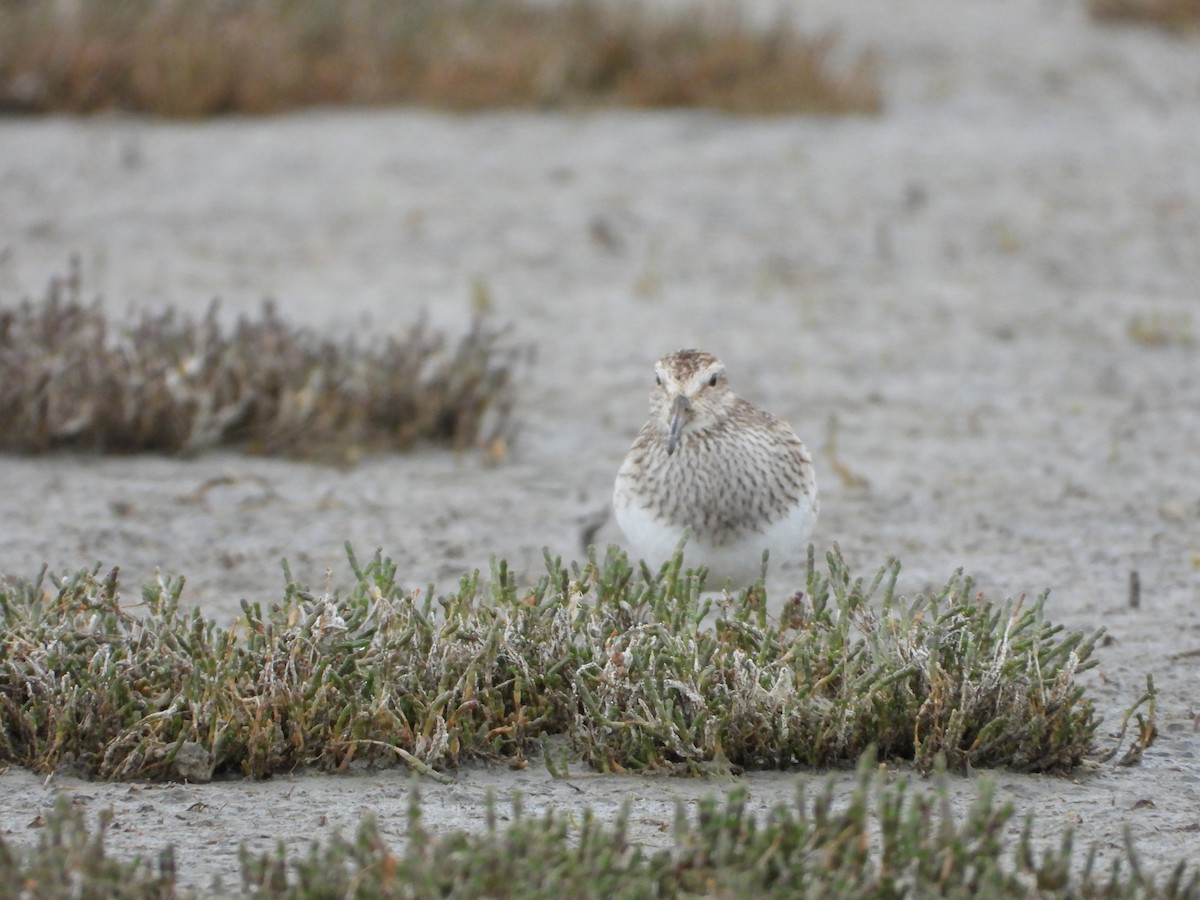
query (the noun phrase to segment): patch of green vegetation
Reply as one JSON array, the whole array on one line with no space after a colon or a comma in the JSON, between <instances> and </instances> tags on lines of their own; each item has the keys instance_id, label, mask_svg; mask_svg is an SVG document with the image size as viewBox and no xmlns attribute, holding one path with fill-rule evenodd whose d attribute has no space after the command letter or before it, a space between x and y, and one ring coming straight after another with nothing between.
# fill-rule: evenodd
<instances>
[{"instance_id":1,"label":"patch of green vegetation","mask_svg":"<svg viewBox=\"0 0 1200 900\"><path fill-rule=\"evenodd\" d=\"M847 64L832 62L837 42L832 35L807 36L783 18L764 28L751 25L735 2L666 8L649 2L583 0L550 4L519 0L263 0L258 2L171 0L0 0L0 107L30 111L92 111L114 108L172 116L271 112L309 105L413 103L459 110L505 107L558 107L601 103L643 106L701 106L743 113L876 113L882 105L872 55L863 53Z\"/></svg>"},{"instance_id":2,"label":"patch of green vegetation","mask_svg":"<svg viewBox=\"0 0 1200 900\"><path fill-rule=\"evenodd\" d=\"M27 853L11 845L0 835L0 897L54 900L58 898L116 898L120 900L159 900L175 896L175 870L173 847L164 848L155 866L141 859L121 860L110 857L106 851L105 836L113 818L112 809L101 811L94 830L88 828L83 810L74 804L66 794L59 794L53 808L33 823L39 830L37 844Z\"/></svg>"},{"instance_id":3,"label":"patch of green vegetation","mask_svg":"<svg viewBox=\"0 0 1200 900\"><path fill-rule=\"evenodd\" d=\"M1096 871L1094 851L1076 869L1071 830L1064 831L1059 847L1041 851L1033 847L1031 817L1015 841L1007 835L1014 810L996 804L987 782L962 822L955 820L944 781L931 794L913 793L905 778L891 784L878 774L870 751L860 760L858 785L846 801L837 802L832 781L812 798L799 786L794 805L778 804L761 819L746 810L747 790L736 787L724 801L710 796L700 802L693 816L677 806L672 849L647 852L627 839L628 803L613 824L598 823L589 810L579 820L551 811L536 820L524 817L517 802L510 824L498 829L494 809L489 809L485 832L433 835L421 825L418 801L410 807L408 842L403 852L390 853L370 819L364 822L353 842L339 838L323 848L314 846L306 859L287 859L283 851L256 857L243 853L244 887L292 897L343 896L356 889L381 897L401 884L415 896L562 897L840 897L889 898L905 896L1080 897L1200 896L1200 872L1182 860L1161 884L1142 873L1127 834L1125 860L1117 860L1107 872Z\"/></svg>"},{"instance_id":4,"label":"patch of green vegetation","mask_svg":"<svg viewBox=\"0 0 1200 900\"><path fill-rule=\"evenodd\" d=\"M786 602L780 622L768 617L762 583L714 602L703 597L704 571L685 571L681 554L657 573L632 566L612 547L604 559L566 567L551 558L538 584L520 591L501 561L485 588L476 572L448 597L402 587L394 564L378 555L364 567L349 553L356 581L348 594L315 595L288 579L282 602L267 609L243 601L243 618L225 629L196 611L180 611L183 579L163 579L143 589L144 616L135 617L120 596L115 568L0 587L0 757L45 772L64 764L103 779L205 779L224 771L259 777L308 765L334 771L356 760L406 764L427 773L478 758L522 759L548 735L565 734L577 754L600 771L697 773L713 768L756 769L853 764L868 747L927 771L942 757L955 770L1001 766L1027 772L1066 771L1094 754L1099 716L1075 676L1094 665L1091 655L1101 634L1066 634L1044 620L1043 601L995 603L975 594L970 580L957 573L935 596L896 597L897 562L884 566L870 582L853 578L835 551L821 573L810 550L806 587ZM1154 738L1152 685L1131 712L1149 704L1126 759L1132 762Z\"/></svg>"},{"instance_id":5,"label":"patch of green vegetation","mask_svg":"<svg viewBox=\"0 0 1200 900\"><path fill-rule=\"evenodd\" d=\"M708 796L690 813L677 806L671 848L650 851L629 840L627 803L613 823L599 822L589 809L579 815L550 810L537 819L524 816L518 799L504 825L490 803L482 831L434 833L422 823L419 793L412 791L406 841L393 850L370 816L364 819L353 839L338 835L323 845L314 843L307 854L240 852L243 891L247 896L285 898L364 896L538 898L585 897L895 897L1098 898L1200 898L1200 869L1185 859L1161 879L1144 872L1127 831L1124 851L1102 870L1092 849L1080 860L1069 825L1055 847L1035 847L1032 815L1014 837L1012 805L998 805L986 780L965 816L955 818L943 777L931 792L914 791L905 777L892 782L876 768L873 752L859 762L857 785L848 798L837 798L832 780L810 797L800 785L793 804L778 804L762 817L747 811L747 790L738 786L723 800ZM105 813L96 832L89 833L82 812L62 796L47 816L37 847L24 855L0 838L0 885L22 886L23 896L176 897L172 848L164 850L157 864L111 861L104 854Z\"/></svg>"},{"instance_id":6,"label":"patch of green vegetation","mask_svg":"<svg viewBox=\"0 0 1200 900\"><path fill-rule=\"evenodd\" d=\"M241 318L231 329L221 326L215 303L201 321L171 311L144 314L129 326L114 327L97 303L84 304L77 264L67 277L53 279L41 301L0 308L0 451L32 454L53 451L193 453L219 445L234 446L255 454L299 456L349 463L365 453L409 449L415 442L432 441L460 449L483 444L501 452L512 425L514 348L504 347L504 334L480 316L454 347L419 320L403 338L365 339L354 334L334 339L284 321L268 303L258 318Z\"/></svg>"}]
</instances>

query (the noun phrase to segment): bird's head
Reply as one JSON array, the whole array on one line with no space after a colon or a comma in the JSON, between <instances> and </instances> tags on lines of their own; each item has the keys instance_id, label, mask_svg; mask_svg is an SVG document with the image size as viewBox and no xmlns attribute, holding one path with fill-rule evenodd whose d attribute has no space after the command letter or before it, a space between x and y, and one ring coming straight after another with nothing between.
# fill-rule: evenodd
<instances>
[{"instance_id":1,"label":"bird's head","mask_svg":"<svg viewBox=\"0 0 1200 900\"><path fill-rule=\"evenodd\" d=\"M731 407L736 398L726 381L724 365L713 355L702 350L687 349L668 354L656 363L656 383L651 394L651 415L667 433L667 453L673 455L682 437L688 431L702 431L718 424Z\"/></svg>"}]
</instances>

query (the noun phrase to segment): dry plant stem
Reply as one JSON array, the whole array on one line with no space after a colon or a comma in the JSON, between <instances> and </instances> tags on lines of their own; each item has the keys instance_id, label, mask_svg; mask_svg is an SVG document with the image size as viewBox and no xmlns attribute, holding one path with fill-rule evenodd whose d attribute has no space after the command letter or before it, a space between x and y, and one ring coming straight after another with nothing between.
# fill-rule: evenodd
<instances>
[{"instance_id":1,"label":"dry plant stem","mask_svg":"<svg viewBox=\"0 0 1200 900\"><path fill-rule=\"evenodd\" d=\"M929 771L942 759L954 770L1003 766L1024 772L1066 771L1095 754L1099 717L1075 675L1091 667L1096 635L1066 634L1043 619L1043 602L998 604L975 595L971 581L957 573L936 596L896 597L897 562L882 568L870 582L852 577L835 550L821 573L811 552L806 588L792 597L778 623L768 616L762 583L716 601L716 624L708 624L702 571L685 570L680 555L658 572L637 572L613 549L581 566L548 558L546 574L531 588L518 589L502 561L484 586L476 572L453 594L439 598L398 585L394 563L377 555L364 566L349 552L355 583L347 594L314 594L289 580L281 602L268 609L243 602L243 617L230 629L180 607L183 580L163 578L143 590L144 615L132 616L121 598L116 569L0 586L0 757L45 772L65 764L103 779L205 779L228 771L258 778L308 765L335 772L353 761L446 770L472 759L525 760L550 735L564 735L581 758L601 772L695 772L853 764L867 748ZM1129 753L1140 754L1153 739L1153 694L1147 694L1148 713Z\"/></svg>"},{"instance_id":2,"label":"dry plant stem","mask_svg":"<svg viewBox=\"0 0 1200 900\"><path fill-rule=\"evenodd\" d=\"M404 749L378 740L363 740L358 743L383 748L394 752L416 772L444 784L451 784L455 782L453 778L435 770L425 763L418 759L411 753Z\"/></svg>"}]
</instances>

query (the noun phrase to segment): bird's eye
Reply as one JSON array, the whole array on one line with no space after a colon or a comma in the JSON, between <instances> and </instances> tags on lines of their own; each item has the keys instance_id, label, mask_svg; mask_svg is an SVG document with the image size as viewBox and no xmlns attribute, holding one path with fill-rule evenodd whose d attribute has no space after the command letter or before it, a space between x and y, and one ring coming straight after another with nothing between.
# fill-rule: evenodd
<instances>
[{"instance_id":1,"label":"bird's eye","mask_svg":"<svg viewBox=\"0 0 1200 900\"><path fill-rule=\"evenodd\" d=\"M662 382L661 376L660 376L656 374L655 379L655 384L661 386Z\"/></svg>"},{"instance_id":2,"label":"bird's eye","mask_svg":"<svg viewBox=\"0 0 1200 900\"><path fill-rule=\"evenodd\" d=\"M715 373L709 379L708 383L710 387L715 387L718 381L718 377Z\"/></svg>"}]
</instances>

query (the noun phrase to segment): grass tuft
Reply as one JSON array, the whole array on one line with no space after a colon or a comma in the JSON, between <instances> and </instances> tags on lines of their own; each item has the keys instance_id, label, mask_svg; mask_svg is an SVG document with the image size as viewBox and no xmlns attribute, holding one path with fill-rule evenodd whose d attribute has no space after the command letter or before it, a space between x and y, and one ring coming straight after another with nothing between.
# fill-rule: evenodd
<instances>
[{"instance_id":1,"label":"grass tuft","mask_svg":"<svg viewBox=\"0 0 1200 900\"><path fill-rule=\"evenodd\" d=\"M345 896L356 891L382 897L403 884L408 896L571 897L812 896L883 898L906 896L1068 897L1091 896L1113 898L1154 896L1193 897L1200 895L1200 870L1183 862L1160 884L1142 872L1127 834L1126 856L1099 872L1093 854L1078 866L1069 827L1057 847L1040 851L1033 847L1031 817L1014 840L1012 806L995 804L991 787L985 781L973 806L959 822L951 812L944 779L931 793L914 792L905 778L891 784L877 772L872 751L860 760L858 784L847 800L837 799L832 779L812 797L799 785L794 804L778 804L761 818L747 811L747 790L738 786L723 800L710 796L700 801L693 815L677 809L672 848L648 853L627 839L628 803L611 825L600 824L588 810L579 818L550 811L538 820L525 817L515 802L510 823L499 829L491 806L483 833L432 834L421 823L419 801L413 801L405 850L390 852L372 819L365 819L352 842L339 837L324 847L314 845L305 859L288 858L283 850L257 856L242 852L243 884L248 892L290 897Z\"/></svg>"},{"instance_id":2,"label":"grass tuft","mask_svg":"<svg viewBox=\"0 0 1200 900\"><path fill-rule=\"evenodd\" d=\"M455 347L419 320L404 337L382 340L353 335L337 340L285 322L268 303L257 318L241 318L231 330L221 326L215 303L200 321L175 312L145 313L127 327L113 327L97 303L84 304L77 268L67 277L52 280L41 301L0 308L0 451L32 454L62 450L120 453L148 452L189 454L216 446L236 446L254 454L295 456L349 462L368 452L407 449L420 440L461 447L502 444L511 427L513 350L502 347L503 334L478 317Z\"/></svg>"},{"instance_id":3,"label":"grass tuft","mask_svg":"<svg viewBox=\"0 0 1200 900\"><path fill-rule=\"evenodd\" d=\"M533 819L514 800L511 816L500 816L490 800L482 830L434 833L422 823L419 793L412 791L406 841L394 850L371 816L365 817L352 839L338 835L302 854L240 850L242 888L245 896L277 898L350 897L489 897L500 898L619 897L638 898L710 896L891 898L909 896L1019 898L1200 898L1200 868L1185 858L1161 880L1144 872L1129 834L1109 865L1098 866L1094 847L1081 861L1068 825L1055 846L1035 847L1031 815L1016 832L1012 806L996 804L992 785L985 780L966 815L954 816L943 776L930 791L914 791L906 777L893 781L879 771L871 751L859 761L857 784L847 798L839 797L832 779L809 795L802 783L792 803L778 803L761 817L747 810L748 791L739 785L723 800L709 795L691 813L678 806L671 848L651 851L630 842L628 802L612 823L599 822L589 809L578 815L551 810ZM157 870L143 862L116 863L104 855L105 813L95 834L88 832L81 812L62 796L47 814L38 847L23 856L0 837L0 884L21 885L25 896L98 896L130 898L176 897L171 847L162 852Z\"/></svg>"},{"instance_id":4,"label":"grass tuft","mask_svg":"<svg viewBox=\"0 0 1200 900\"><path fill-rule=\"evenodd\" d=\"M111 808L101 812L93 830L88 827L83 810L67 794L59 794L51 808L38 816L31 826L39 829L36 845L27 853L9 846L0 835L0 896L37 898L104 897L125 900L161 900L175 896L175 867L173 847L163 848L155 864L136 858L129 860L114 859L106 853L105 838L114 816Z\"/></svg>"},{"instance_id":5,"label":"grass tuft","mask_svg":"<svg viewBox=\"0 0 1200 900\"><path fill-rule=\"evenodd\" d=\"M97 569L0 587L0 757L46 773L64 764L102 779L207 779L224 772L260 777L305 766L337 771L356 760L444 771L472 759L524 759L550 735L566 735L578 755L599 771L699 773L717 768L752 769L850 765L871 745L886 759L910 760L926 771L943 759L954 770L1001 766L1028 772L1062 772L1101 752L1094 742L1100 719L1075 676L1096 664L1090 657L1101 634L1066 634L1044 620L1043 601L996 603L974 594L970 580L956 574L936 596L896 597L897 563L884 567L869 583L851 577L837 552L827 556L828 574L819 573L811 555L806 588L791 598L779 623L768 618L761 584L719 601L710 625L701 572L684 571L681 555L657 573L634 570L614 548L604 560L566 567L552 558L537 585L519 591L502 561L485 588L477 574L463 579L458 592L441 598L400 586L395 565L377 554L365 567L349 554L356 582L348 594L315 595L289 580L282 602L268 608L243 602L243 617L228 629L180 606L183 580L163 578L143 590L144 616L135 618L119 594L117 572ZM1129 713L1148 705L1124 760L1135 761L1154 737L1152 684Z\"/></svg>"},{"instance_id":6,"label":"grass tuft","mask_svg":"<svg viewBox=\"0 0 1200 900\"><path fill-rule=\"evenodd\" d=\"M1200 28L1200 0L1088 0L1088 8L1091 16L1097 20L1115 22L1126 22L1153 25L1171 32L1180 32Z\"/></svg>"},{"instance_id":7,"label":"grass tuft","mask_svg":"<svg viewBox=\"0 0 1200 900\"><path fill-rule=\"evenodd\" d=\"M876 113L882 103L870 54L843 63L834 63L835 38L806 36L784 19L762 29L750 26L734 2L668 10L649 3L578 0L549 4L522 0L291 0L193 2L189 0L0 0L0 103L12 110L89 112L113 108L171 116L264 113L312 105L413 103L458 110L504 107L558 107L600 103L645 106L702 106L743 113Z\"/></svg>"},{"instance_id":8,"label":"grass tuft","mask_svg":"<svg viewBox=\"0 0 1200 900\"><path fill-rule=\"evenodd\" d=\"M750 591L734 602L724 601L715 630L696 627L706 610L699 598L700 582L668 570L664 583L679 578L676 589L650 598L649 615L613 628L602 653L580 667L575 679L583 703L577 727L584 756L599 768L654 769L669 763L690 770L722 758L738 768L768 768L851 764L871 744L886 757L911 760L926 771L943 755L954 770L1002 765L1021 771L1062 771L1077 765L1090 751L1099 718L1074 676L1095 664L1089 658L1102 632L1066 635L1043 619L1044 595L1027 608L1022 601L999 604L974 595L972 581L957 572L937 595L906 600L894 594L900 564L892 561L869 583L853 578L836 552L828 557L828 575L820 575L810 559L807 587L786 603L780 624L765 616L765 598Z\"/></svg>"}]
</instances>

